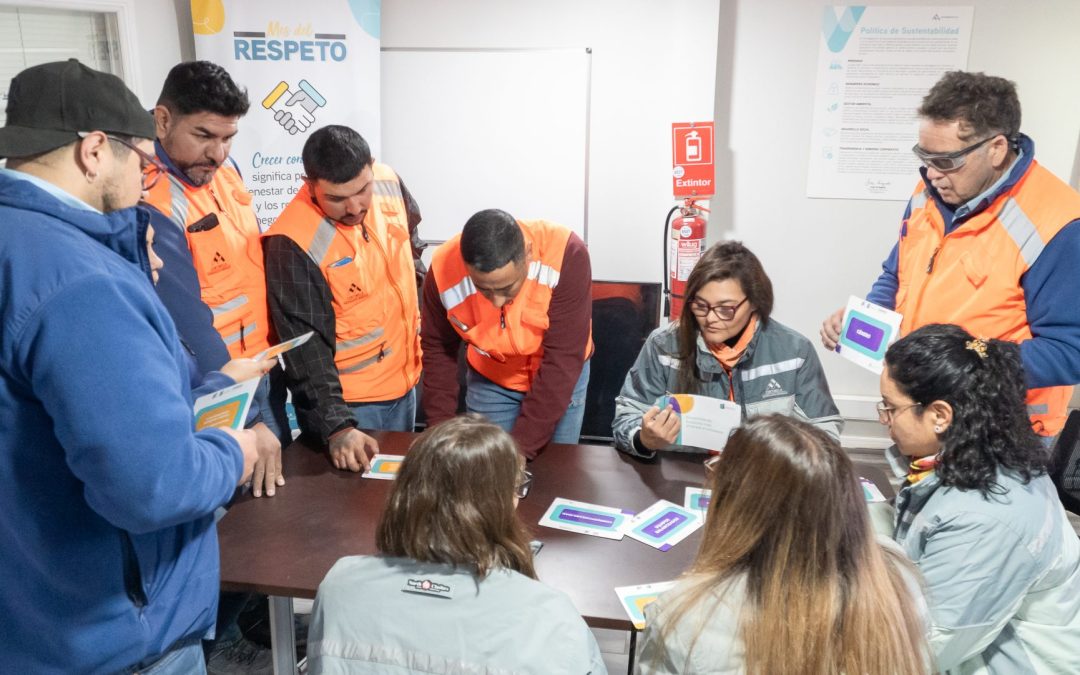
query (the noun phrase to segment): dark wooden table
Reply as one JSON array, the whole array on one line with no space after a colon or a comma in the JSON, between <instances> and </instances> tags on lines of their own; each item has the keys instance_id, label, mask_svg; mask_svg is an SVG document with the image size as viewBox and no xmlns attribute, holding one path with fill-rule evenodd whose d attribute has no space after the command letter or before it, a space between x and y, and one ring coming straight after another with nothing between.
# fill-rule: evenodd
<instances>
[{"instance_id":1,"label":"dark wooden table","mask_svg":"<svg viewBox=\"0 0 1080 675\"><path fill-rule=\"evenodd\" d=\"M276 673L295 672L292 626L292 597L313 598L322 579L337 560L344 556L375 553L375 530L392 482L360 478L359 474L334 470L327 455L295 442L284 454L285 484L273 498L255 499L249 496L238 499L218 525L221 551L221 581L224 590L260 592L271 596L271 617ZM530 467L535 479L530 494L518 504L519 514L544 546L535 560L539 579L567 594L590 627L634 631L613 588L675 579L692 561L700 540L700 530L665 553L628 537L615 541L538 526L538 521L556 496L639 512L661 498L682 505L686 487L700 487L705 477L700 456L671 453L651 462L632 458L605 446L551 444ZM374 433L384 454L406 454L414 434L395 432ZM888 497L894 493L884 473L875 467L856 465L861 475L873 481Z\"/></svg>"}]
</instances>

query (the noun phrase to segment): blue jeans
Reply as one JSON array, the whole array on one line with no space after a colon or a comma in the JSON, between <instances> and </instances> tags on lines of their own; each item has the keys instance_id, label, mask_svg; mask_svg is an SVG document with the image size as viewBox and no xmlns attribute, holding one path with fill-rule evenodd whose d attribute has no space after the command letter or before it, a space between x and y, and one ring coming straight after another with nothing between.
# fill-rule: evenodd
<instances>
[{"instance_id":1,"label":"blue jeans","mask_svg":"<svg viewBox=\"0 0 1080 675\"><path fill-rule=\"evenodd\" d=\"M291 444L292 437L285 406L287 395L287 390L283 371L280 366L273 369L261 379L254 396L254 402L258 404L261 414L262 421L279 440L283 450Z\"/></svg>"},{"instance_id":2,"label":"blue jeans","mask_svg":"<svg viewBox=\"0 0 1080 675\"><path fill-rule=\"evenodd\" d=\"M199 639L183 640L156 660L144 667L137 666L131 671L140 675L206 675L206 670L203 650Z\"/></svg>"},{"instance_id":3,"label":"blue jeans","mask_svg":"<svg viewBox=\"0 0 1080 675\"><path fill-rule=\"evenodd\" d=\"M469 367L466 378L466 411L483 415L490 421L508 432L512 430L520 411L521 404L527 394L505 388L493 382ZM586 359L581 373L572 393L569 405L556 427L550 442L569 444L578 443L583 420L590 372L590 361Z\"/></svg>"},{"instance_id":4,"label":"blue jeans","mask_svg":"<svg viewBox=\"0 0 1080 675\"><path fill-rule=\"evenodd\" d=\"M400 398L388 401L359 403L347 403L360 429L391 431L414 431L416 411L416 386Z\"/></svg>"}]
</instances>

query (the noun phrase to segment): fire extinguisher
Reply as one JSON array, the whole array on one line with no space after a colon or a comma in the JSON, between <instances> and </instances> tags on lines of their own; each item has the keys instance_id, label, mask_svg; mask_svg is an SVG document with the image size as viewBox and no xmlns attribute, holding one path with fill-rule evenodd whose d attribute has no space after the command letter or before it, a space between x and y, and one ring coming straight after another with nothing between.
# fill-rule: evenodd
<instances>
[{"instance_id":1,"label":"fire extinguisher","mask_svg":"<svg viewBox=\"0 0 1080 675\"><path fill-rule=\"evenodd\" d=\"M678 205L672 208L665 219L664 236L666 251L664 262L664 294L667 301L667 314L671 322L677 321L682 310L687 280L691 271L704 253L706 224L704 213L708 210L696 204L692 198L687 198L682 205ZM680 212L677 218L671 219L676 212Z\"/></svg>"}]
</instances>

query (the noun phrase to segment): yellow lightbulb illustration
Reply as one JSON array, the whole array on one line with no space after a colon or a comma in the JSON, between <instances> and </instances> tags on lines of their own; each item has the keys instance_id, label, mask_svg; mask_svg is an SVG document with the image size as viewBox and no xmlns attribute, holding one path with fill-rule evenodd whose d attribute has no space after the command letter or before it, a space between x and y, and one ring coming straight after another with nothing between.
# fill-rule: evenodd
<instances>
[{"instance_id":1,"label":"yellow lightbulb illustration","mask_svg":"<svg viewBox=\"0 0 1080 675\"><path fill-rule=\"evenodd\" d=\"M191 0L192 23L194 34L210 35L220 32L224 26L225 20L225 10L222 0Z\"/></svg>"}]
</instances>

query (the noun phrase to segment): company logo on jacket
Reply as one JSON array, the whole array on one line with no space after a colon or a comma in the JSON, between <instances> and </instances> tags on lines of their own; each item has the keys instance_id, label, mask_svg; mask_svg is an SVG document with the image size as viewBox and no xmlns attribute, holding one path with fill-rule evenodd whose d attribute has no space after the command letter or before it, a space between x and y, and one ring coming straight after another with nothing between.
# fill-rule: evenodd
<instances>
[{"instance_id":1,"label":"company logo on jacket","mask_svg":"<svg viewBox=\"0 0 1080 675\"><path fill-rule=\"evenodd\" d=\"M787 393L781 385L774 379L771 377L763 395L763 398L769 398L777 396L786 395Z\"/></svg>"}]
</instances>

